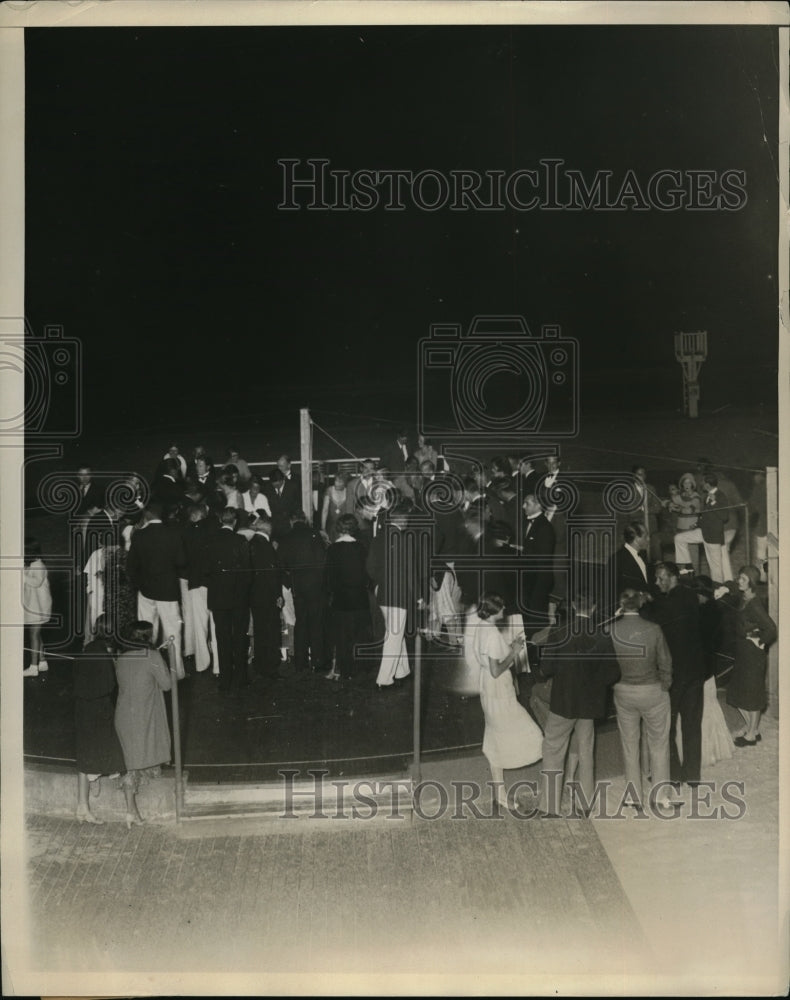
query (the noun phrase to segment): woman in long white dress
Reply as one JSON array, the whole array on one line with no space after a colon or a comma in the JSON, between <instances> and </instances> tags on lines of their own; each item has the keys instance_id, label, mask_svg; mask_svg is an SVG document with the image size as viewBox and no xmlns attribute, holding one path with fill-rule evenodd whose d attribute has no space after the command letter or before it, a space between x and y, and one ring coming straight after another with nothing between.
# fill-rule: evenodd
<instances>
[{"instance_id":1,"label":"woman in long white dress","mask_svg":"<svg viewBox=\"0 0 790 1000\"><path fill-rule=\"evenodd\" d=\"M465 637L465 657L470 669L476 666L479 671L479 688L485 723L483 753L488 760L498 803L507 809L507 795L504 783L504 770L526 766L539 760L542 755L542 732L517 699L515 685L510 668L517 660L525 641L520 635L508 643L499 628L504 621L504 601L499 595L486 594L468 616Z\"/></svg>"}]
</instances>

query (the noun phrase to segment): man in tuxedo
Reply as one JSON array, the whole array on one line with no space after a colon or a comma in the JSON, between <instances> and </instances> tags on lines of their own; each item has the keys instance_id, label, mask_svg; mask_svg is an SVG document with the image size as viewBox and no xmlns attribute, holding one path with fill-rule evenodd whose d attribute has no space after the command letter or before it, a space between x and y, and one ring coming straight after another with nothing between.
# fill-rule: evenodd
<instances>
[{"instance_id":1,"label":"man in tuxedo","mask_svg":"<svg viewBox=\"0 0 790 1000\"><path fill-rule=\"evenodd\" d=\"M276 680L280 658L282 591L282 576L278 554L272 543L272 521L266 514L259 514L253 524L254 534L249 544L252 573L252 584L250 594L250 604L253 622L255 665L259 674L268 680Z\"/></svg>"},{"instance_id":2,"label":"man in tuxedo","mask_svg":"<svg viewBox=\"0 0 790 1000\"><path fill-rule=\"evenodd\" d=\"M526 633L528 639L548 624L549 598L554 581L551 563L555 549L555 534L554 529L537 498L533 493L525 497L523 508L526 519L522 549L520 590Z\"/></svg>"},{"instance_id":3,"label":"man in tuxedo","mask_svg":"<svg viewBox=\"0 0 790 1000\"><path fill-rule=\"evenodd\" d=\"M702 541L711 577L718 584L733 578L725 541L725 527L730 519L729 502L727 496L718 488L718 478L714 472L704 474L703 481L705 495L704 506L699 514L698 527L675 534L675 553L676 561L683 574L694 573L688 546Z\"/></svg>"},{"instance_id":4,"label":"man in tuxedo","mask_svg":"<svg viewBox=\"0 0 790 1000\"><path fill-rule=\"evenodd\" d=\"M234 508L225 508L220 515L221 526L210 538L207 553L207 604L213 620L217 644L219 675L218 689L223 693L229 693L232 687L238 690L250 683L247 673L247 633L249 622L249 594L251 582L251 566L248 542L235 531L239 511Z\"/></svg>"},{"instance_id":5,"label":"man in tuxedo","mask_svg":"<svg viewBox=\"0 0 790 1000\"><path fill-rule=\"evenodd\" d=\"M664 505L655 488L647 480L647 472L644 466L637 464L632 467L631 472L635 478L636 488L639 500L638 509L635 513L635 519L643 521L646 525L649 537L649 557L652 562L660 561L663 554L659 517L664 509Z\"/></svg>"},{"instance_id":6,"label":"man in tuxedo","mask_svg":"<svg viewBox=\"0 0 790 1000\"><path fill-rule=\"evenodd\" d=\"M544 729L542 780L539 809L543 814L556 815L560 813L566 753L568 756L568 779L573 782L576 765L579 773L578 785L582 796L581 812L588 815L594 792L594 720L605 716L607 688L619 679L620 671L611 639L598 629L592 630L590 624L595 612L595 602L586 594L580 593L573 600L570 636L566 639L566 628L554 628L550 634L541 659L540 672L543 677L552 678L549 713Z\"/></svg>"},{"instance_id":7,"label":"man in tuxedo","mask_svg":"<svg viewBox=\"0 0 790 1000\"><path fill-rule=\"evenodd\" d=\"M623 545L612 554L609 560L606 578L604 582L605 606L605 618L613 615L618 605L618 595L626 589L632 589L639 593L649 594L651 587L651 569L646 560L646 552L648 541L648 535L644 524L635 520L627 525L623 532Z\"/></svg>"},{"instance_id":8,"label":"man in tuxedo","mask_svg":"<svg viewBox=\"0 0 790 1000\"><path fill-rule=\"evenodd\" d=\"M301 509L302 497L301 484L299 479L293 472L290 458L287 454L283 454L278 457L276 465L278 469L282 474L285 481L297 497L296 509Z\"/></svg>"},{"instance_id":9,"label":"man in tuxedo","mask_svg":"<svg viewBox=\"0 0 790 1000\"><path fill-rule=\"evenodd\" d=\"M397 433L396 440L389 445L382 456L381 465L395 475L404 472L411 453L408 443L408 436L406 428L400 428Z\"/></svg>"},{"instance_id":10,"label":"man in tuxedo","mask_svg":"<svg viewBox=\"0 0 790 1000\"><path fill-rule=\"evenodd\" d=\"M325 629L325 603L324 570L326 558L326 549L320 535L307 524L306 514L299 510L292 514L290 521L290 531L279 541L278 554L284 576L283 581L293 592L295 620L294 645L295 668L299 672L322 669L326 658Z\"/></svg>"},{"instance_id":11,"label":"man in tuxedo","mask_svg":"<svg viewBox=\"0 0 790 1000\"><path fill-rule=\"evenodd\" d=\"M268 501L272 519L272 540L278 542L290 531L291 517L300 509L300 499L294 483L285 477L282 471L279 467L271 472L267 490L265 492Z\"/></svg>"},{"instance_id":12,"label":"man in tuxedo","mask_svg":"<svg viewBox=\"0 0 790 1000\"><path fill-rule=\"evenodd\" d=\"M179 604L180 592L179 577L186 560L181 531L177 525L162 523L162 508L153 503L143 512L142 524L133 534L127 561L127 574L134 589L138 591L137 615L139 620L152 622L154 641L159 642L160 623L166 641L171 635L174 641L170 647L177 678L182 678L184 674L181 648L182 626Z\"/></svg>"},{"instance_id":13,"label":"man in tuxedo","mask_svg":"<svg viewBox=\"0 0 790 1000\"><path fill-rule=\"evenodd\" d=\"M676 564L664 561L656 567L656 583L659 593L650 601L644 603L640 611L641 617L660 625L672 658L672 683L670 689L671 723L669 743L670 763L670 779L674 782L684 781L690 784L698 784L700 780L701 750L701 727L706 661L700 625L699 604L695 591L679 584L679 571ZM681 764L677 749L676 732L678 715L681 719L683 759Z\"/></svg>"}]
</instances>

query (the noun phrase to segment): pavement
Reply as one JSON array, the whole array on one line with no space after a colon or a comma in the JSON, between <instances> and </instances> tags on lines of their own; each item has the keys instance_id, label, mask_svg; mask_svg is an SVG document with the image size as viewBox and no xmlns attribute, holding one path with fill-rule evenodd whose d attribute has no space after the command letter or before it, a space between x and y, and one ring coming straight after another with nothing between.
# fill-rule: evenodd
<instances>
[{"instance_id":1,"label":"pavement","mask_svg":"<svg viewBox=\"0 0 790 1000\"><path fill-rule=\"evenodd\" d=\"M733 750L733 758L702 770L715 787L694 803L686 789L685 803L671 819L616 809L623 778L613 778L607 789L610 818L542 820L494 813L485 792L475 803L479 816L451 799L440 818L316 819L271 829L249 820L143 826L128 831L120 822L88 827L68 818L28 814L29 936L22 938L26 972L6 980L17 993L109 993L111 984L133 993L400 993L563 992L776 994L787 989L786 941L780 950L778 927L787 897L780 898L778 773L779 739L777 720L765 717L759 746ZM423 801L425 815L436 813L436 791L462 779L483 784L489 778L484 759L478 755L426 764L421 778L436 783Z\"/></svg>"}]
</instances>

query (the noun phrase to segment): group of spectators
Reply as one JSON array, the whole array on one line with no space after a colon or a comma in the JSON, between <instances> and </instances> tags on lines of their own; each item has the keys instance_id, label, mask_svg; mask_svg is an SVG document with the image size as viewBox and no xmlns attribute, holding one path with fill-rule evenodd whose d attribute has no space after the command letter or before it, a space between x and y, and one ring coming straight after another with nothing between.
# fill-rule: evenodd
<instances>
[{"instance_id":1,"label":"group of spectators","mask_svg":"<svg viewBox=\"0 0 790 1000\"><path fill-rule=\"evenodd\" d=\"M119 637L148 650L147 710L162 719L158 704L170 678L159 650L163 649L173 676L214 673L219 693L240 692L250 684L280 679L292 644L290 671L365 682L370 675L357 653L361 642L377 656L376 686L383 692L398 690L410 673L411 638L416 629L463 652L465 682L481 695L486 721L486 752L494 774L543 758L545 764L578 764L584 796L591 796L592 722L602 711L602 688L612 684L629 780L642 797L642 780L698 782L702 747L703 686L721 654L735 664L731 690L745 722L739 745L756 746L764 691L764 650L776 633L755 592L764 573L764 477L755 474L759 567L744 567L733 581L728 555L739 524L740 494L703 459L663 499L649 483L644 467L634 466L635 513L605 575L605 593L589 587L569 600L555 592L554 556L563 520L556 501L565 473L559 457L494 456L486 465L452 470L424 437L413 450L403 429L379 461L363 460L355 475L335 474L327 484L310 520L288 456L282 454L266 480L254 474L235 448L219 469L200 445L186 459L173 444L159 461L149 489L140 477L129 477L122 511L101 493L88 466L79 469L80 517L85 588L85 647L101 663ZM576 661L567 655L567 622L583 617L593 623L596 642ZM426 513L431 518L433 570L425 573L408 528ZM138 774L164 761L164 739L125 763L124 773ZM721 617L704 612L705 605L733 608L727 619L736 637L723 653ZM31 543L26 599L45 570ZM45 669L39 631L31 641L30 676ZM692 547L703 547L710 575L700 578ZM559 787L546 783L543 793L545 810L552 813ZM109 762L94 763L80 774L108 773ZM50 610L30 597L40 623ZM648 651L647 659L627 655L634 643ZM639 756L641 726L649 753ZM80 810L87 809L87 794L81 782ZM139 815L129 799L130 823ZM664 558L671 544L676 561ZM105 664L103 687L112 677ZM517 699L530 703L530 717ZM591 657L602 669L589 671Z\"/></svg>"}]
</instances>

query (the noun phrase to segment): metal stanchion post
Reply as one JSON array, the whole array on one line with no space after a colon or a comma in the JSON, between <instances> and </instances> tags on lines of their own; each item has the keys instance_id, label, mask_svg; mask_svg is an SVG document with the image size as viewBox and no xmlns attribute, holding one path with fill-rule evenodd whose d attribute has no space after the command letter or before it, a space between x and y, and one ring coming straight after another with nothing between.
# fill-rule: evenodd
<instances>
[{"instance_id":1,"label":"metal stanchion post","mask_svg":"<svg viewBox=\"0 0 790 1000\"><path fill-rule=\"evenodd\" d=\"M415 785L421 781L421 695L422 673L422 643L423 639L421 628L417 628L415 639L415 661L414 684L413 717L413 759L411 769L411 775Z\"/></svg>"},{"instance_id":2,"label":"metal stanchion post","mask_svg":"<svg viewBox=\"0 0 790 1000\"><path fill-rule=\"evenodd\" d=\"M178 688L178 678L175 666L173 652L174 638L172 635L167 643L170 647L169 666L171 677L171 692L173 731L173 740L175 775L175 801L176 823L180 822L183 809L183 776L182 765L179 703Z\"/></svg>"}]
</instances>

